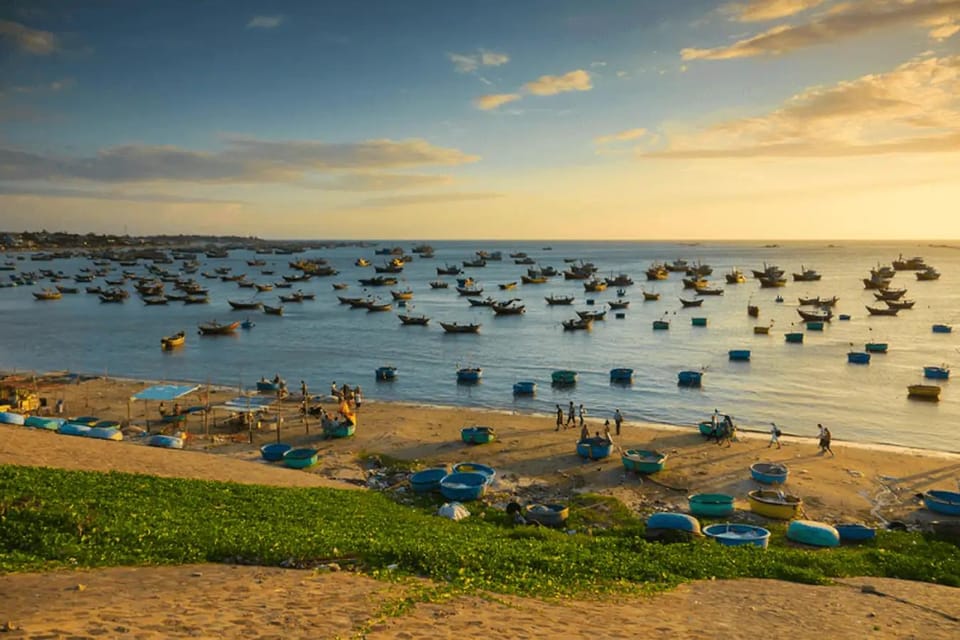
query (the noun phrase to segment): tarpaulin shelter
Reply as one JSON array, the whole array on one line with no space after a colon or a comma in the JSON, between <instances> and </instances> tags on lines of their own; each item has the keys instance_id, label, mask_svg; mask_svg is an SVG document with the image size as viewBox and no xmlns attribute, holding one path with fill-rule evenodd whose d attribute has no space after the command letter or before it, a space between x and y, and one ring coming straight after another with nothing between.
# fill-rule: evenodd
<instances>
[{"instance_id":1,"label":"tarpaulin shelter","mask_svg":"<svg viewBox=\"0 0 960 640\"><path fill-rule=\"evenodd\" d=\"M272 396L250 395L242 395L231 399L212 407L211 410L222 410L230 412L233 415L240 415L244 416L250 435L251 443L253 439L252 429L255 421L253 417L257 414L266 413L276 401L276 397Z\"/></svg>"},{"instance_id":2,"label":"tarpaulin shelter","mask_svg":"<svg viewBox=\"0 0 960 640\"><path fill-rule=\"evenodd\" d=\"M149 423L147 403L150 401L169 402L173 402L199 389L201 385L187 385L157 384L146 388L135 394L130 399L131 402L135 400L144 400L144 416L149 431ZM128 423L130 418L130 402L128 402Z\"/></svg>"}]
</instances>

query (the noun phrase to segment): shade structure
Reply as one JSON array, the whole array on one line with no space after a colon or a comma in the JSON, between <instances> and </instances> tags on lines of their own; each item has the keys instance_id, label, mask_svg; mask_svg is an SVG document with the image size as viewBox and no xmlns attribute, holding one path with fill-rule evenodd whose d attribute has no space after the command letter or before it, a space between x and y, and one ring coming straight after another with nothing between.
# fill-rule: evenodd
<instances>
[{"instance_id":1,"label":"shade structure","mask_svg":"<svg viewBox=\"0 0 960 640\"><path fill-rule=\"evenodd\" d=\"M131 397L132 400L173 401L181 397L199 389L199 385L178 385L160 384L148 387L142 390Z\"/></svg>"}]
</instances>

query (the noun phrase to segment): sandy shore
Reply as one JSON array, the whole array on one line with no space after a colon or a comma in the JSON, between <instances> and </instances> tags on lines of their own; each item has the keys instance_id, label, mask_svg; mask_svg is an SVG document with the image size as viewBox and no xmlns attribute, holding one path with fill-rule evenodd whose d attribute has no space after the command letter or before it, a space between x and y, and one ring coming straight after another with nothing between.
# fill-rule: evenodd
<instances>
[{"instance_id":1,"label":"sandy shore","mask_svg":"<svg viewBox=\"0 0 960 640\"><path fill-rule=\"evenodd\" d=\"M960 600L957 590L939 586L878 579L849 580L837 587L813 587L769 581L706 582L687 585L662 596L611 601L553 602L495 596L491 598L464 597L438 604L421 604L401 615L381 620L378 613L403 595L397 587L352 574L208 565L196 567L129 568L3 576L0 624L10 627L9 637L221 637L282 638L301 637L438 638L452 637L539 638L543 636L613 638L645 632L682 637L754 638L757 631L803 637L822 636L841 638L960 638ZM296 398L282 404L281 440L293 444L309 444L320 450L320 463L309 471L294 471L259 462L258 445L278 438L269 426L252 434L221 422L228 416L214 413L215 422L190 417L188 451L153 449L136 436L120 443L74 438L20 427L0 426L0 464L122 471L289 486L363 487L374 477L364 456L418 461L426 465L472 460L496 467L500 478L491 502L565 497L583 491L612 495L638 511L685 506L688 492L726 492L742 497L753 485L747 467L758 460L785 461L791 470L788 488L804 497L808 516L816 519L913 522L931 518L917 503L913 494L931 488L957 489L960 455L835 444L836 457L818 455L815 438L785 438L783 449L768 448L766 436L747 434L727 449L705 442L694 427L671 428L627 422L616 441L619 447L656 449L670 454L665 471L647 480L624 472L618 456L586 463L574 455L577 430L555 431L553 418L448 408L430 408L369 401L362 407L356 436L343 440L321 440L317 422L302 423ZM89 415L146 424L143 403L126 402L145 382L95 379L78 384L37 383L40 393L64 398L69 415ZM471 447L459 441L460 428L477 423L495 427L499 440L491 445ZM223 388L181 400L183 406L221 402L237 393ZM865 582L901 600L859 592ZM602 428L602 420L590 420L592 431Z\"/></svg>"}]
</instances>

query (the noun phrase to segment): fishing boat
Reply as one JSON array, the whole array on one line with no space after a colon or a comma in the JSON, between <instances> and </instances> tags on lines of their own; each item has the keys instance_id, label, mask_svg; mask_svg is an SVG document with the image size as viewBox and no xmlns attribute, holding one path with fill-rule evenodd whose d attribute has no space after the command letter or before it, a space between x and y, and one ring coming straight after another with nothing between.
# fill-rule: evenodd
<instances>
[{"instance_id":1,"label":"fishing boat","mask_svg":"<svg viewBox=\"0 0 960 640\"><path fill-rule=\"evenodd\" d=\"M723 288L714 288L702 286L695 287L697 295L708 296L717 296L725 294Z\"/></svg>"},{"instance_id":2,"label":"fishing boat","mask_svg":"<svg viewBox=\"0 0 960 640\"><path fill-rule=\"evenodd\" d=\"M924 378L933 379L948 379L950 375L950 368L946 365L942 365L940 366L923 366L923 372Z\"/></svg>"},{"instance_id":3,"label":"fishing boat","mask_svg":"<svg viewBox=\"0 0 960 640\"><path fill-rule=\"evenodd\" d=\"M577 455L583 458L593 460L598 460L608 457L612 452L613 447L612 442L602 437L591 437L579 441L576 446Z\"/></svg>"},{"instance_id":4,"label":"fishing boat","mask_svg":"<svg viewBox=\"0 0 960 640\"><path fill-rule=\"evenodd\" d=\"M396 277L379 275L372 278L365 278L359 279L360 284L364 286L392 286L397 284L398 280Z\"/></svg>"},{"instance_id":5,"label":"fishing boat","mask_svg":"<svg viewBox=\"0 0 960 640\"><path fill-rule=\"evenodd\" d=\"M51 289L47 288L40 291L32 292L32 295L38 300L58 300L62 298L62 293L55 289Z\"/></svg>"},{"instance_id":6,"label":"fishing boat","mask_svg":"<svg viewBox=\"0 0 960 640\"><path fill-rule=\"evenodd\" d=\"M673 261L664 265L667 270L673 272L684 272L690 267L687 261L683 259L677 259Z\"/></svg>"},{"instance_id":7,"label":"fishing boat","mask_svg":"<svg viewBox=\"0 0 960 640\"><path fill-rule=\"evenodd\" d=\"M892 261L892 268L897 271L908 270L920 271L928 268L923 258L918 256L905 259L901 253L897 260Z\"/></svg>"},{"instance_id":8,"label":"fishing boat","mask_svg":"<svg viewBox=\"0 0 960 640\"><path fill-rule=\"evenodd\" d=\"M264 313L268 315L282 316L284 313L284 308L282 305L278 306L272 306L264 304L263 309Z\"/></svg>"},{"instance_id":9,"label":"fishing boat","mask_svg":"<svg viewBox=\"0 0 960 640\"><path fill-rule=\"evenodd\" d=\"M591 311L576 311L577 315L582 319L594 321L601 321L605 320L607 310L597 311Z\"/></svg>"},{"instance_id":10,"label":"fishing boat","mask_svg":"<svg viewBox=\"0 0 960 640\"><path fill-rule=\"evenodd\" d=\"M542 526L553 527L558 527L563 526L569 516L569 507L562 504L545 504L533 503L525 506L523 512L524 517L527 521L534 522Z\"/></svg>"},{"instance_id":11,"label":"fishing boat","mask_svg":"<svg viewBox=\"0 0 960 640\"><path fill-rule=\"evenodd\" d=\"M396 379L398 372L397 368L393 366L380 366L375 371L375 379L379 381L390 381Z\"/></svg>"},{"instance_id":12,"label":"fishing boat","mask_svg":"<svg viewBox=\"0 0 960 640\"><path fill-rule=\"evenodd\" d=\"M513 395L535 395L537 384L533 381L519 381L513 384Z\"/></svg>"},{"instance_id":13,"label":"fishing boat","mask_svg":"<svg viewBox=\"0 0 960 640\"><path fill-rule=\"evenodd\" d=\"M606 290L608 286L605 281L594 278L593 279L585 281L583 285L586 292L601 292Z\"/></svg>"},{"instance_id":14,"label":"fishing boat","mask_svg":"<svg viewBox=\"0 0 960 640\"><path fill-rule=\"evenodd\" d=\"M787 466L781 463L767 462L758 462L750 465L750 471L752 479L763 484L782 484L786 482L789 472Z\"/></svg>"},{"instance_id":15,"label":"fishing boat","mask_svg":"<svg viewBox=\"0 0 960 640\"><path fill-rule=\"evenodd\" d=\"M761 288L774 288L783 287L787 285L787 280L781 277L777 278L764 276L764 277L759 278Z\"/></svg>"},{"instance_id":16,"label":"fishing boat","mask_svg":"<svg viewBox=\"0 0 960 640\"><path fill-rule=\"evenodd\" d=\"M905 309L912 309L917 301L914 300L884 300L884 302L888 307L900 310Z\"/></svg>"},{"instance_id":17,"label":"fishing boat","mask_svg":"<svg viewBox=\"0 0 960 640\"><path fill-rule=\"evenodd\" d=\"M728 284L738 284L746 282L746 279L743 273L738 269L734 268L729 272L725 274L725 279Z\"/></svg>"},{"instance_id":18,"label":"fishing boat","mask_svg":"<svg viewBox=\"0 0 960 640\"><path fill-rule=\"evenodd\" d=\"M76 294L80 291L77 287L73 287L61 285L57 284L55 288L62 294Z\"/></svg>"},{"instance_id":19,"label":"fishing boat","mask_svg":"<svg viewBox=\"0 0 960 640\"><path fill-rule=\"evenodd\" d=\"M701 278L683 278L682 281L684 289L696 289L699 287L708 287L710 283L706 280Z\"/></svg>"},{"instance_id":20,"label":"fishing boat","mask_svg":"<svg viewBox=\"0 0 960 640\"><path fill-rule=\"evenodd\" d=\"M877 308L866 305L865 307L868 311L870 315L879 316L896 316L900 309L891 307L883 308Z\"/></svg>"},{"instance_id":21,"label":"fishing boat","mask_svg":"<svg viewBox=\"0 0 960 640\"><path fill-rule=\"evenodd\" d=\"M611 310L619 310L629 308L630 300L616 299L618 300L608 301L607 303Z\"/></svg>"},{"instance_id":22,"label":"fishing boat","mask_svg":"<svg viewBox=\"0 0 960 640\"><path fill-rule=\"evenodd\" d=\"M573 303L575 298L574 296L562 296L550 295L552 296L544 297L548 305L569 305Z\"/></svg>"},{"instance_id":23,"label":"fishing boat","mask_svg":"<svg viewBox=\"0 0 960 640\"><path fill-rule=\"evenodd\" d=\"M652 326L654 330L669 330L670 325L669 321L665 320L653 320Z\"/></svg>"},{"instance_id":24,"label":"fishing boat","mask_svg":"<svg viewBox=\"0 0 960 640\"><path fill-rule=\"evenodd\" d=\"M593 318L575 318L562 321L561 323L564 330L588 330L592 328Z\"/></svg>"},{"instance_id":25,"label":"fishing boat","mask_svg":"<svg viewBox=\"0 0 960 640\"><path fill-rule=\"evenodd\" d=\"M643 297L644 301L655 301L660 299L661 295L660 293L643 291Z\"/></svg>"},{"instance_id":26,"label":"fishing boat","mask_svg":"<svg viewBox=\"0 0 960 640\"><path fill-rule=\"evenodd\" d=\"M761 489L748 492L748 500L751 511L759 515L774 519L791 520L797 517L801 512L803 501L799 496L785 493L781 491Z\"/></svg>"},{"instance_id":27,"label":"fishing boat","mask_svg":"<svg viewBox=\"0 0 960 640\"><path fill-rule=\"evenodd\" d=\"M662 471L667 458L667 454L655 451L635 449L629 449L622 453L621 460L623 465L626 470L644 474L650 474Z\"/></svg>"},{"instance_id":28,"label":"fishing boat","mask_svg":"<svg viewBox=\"0 0 960 640\"><path fill-rule=\"evenodd\" d=\"M384 312L392 310L392 302L382 302L378 301L376 302L369 302L366 306L368 312Z\"/></svg>"},{"instance_id":29,"label":"fishing boat","mask_svg":"<svg viewBox=\"0 0 960 640\"><path fill-rule=\"evenodd\" d=\"M487 444L497 439L494 427L484 426L472 426L461 429L461 440L468 444ZM465 471L467 470L458 468L454 471Z\"/></svg>"},{"instance_id":30,"label":"fishing boat","mask_svg":"<svg viewBox=\"0 0 960 640\"><path fill-rule=\"evenodd\" d=\"M703 529L703 535L725 546L736 546L751 545L766 549L769 543L770 531L758 526L739 523L721 523L709 525Z\"/></svg>"},{"instance_id":31,"label":"fishing boat","mask_svg":"<svg viewBox=\"0 0 960 640\"><path fill-rule=\"evenodd\" d=\"M698 307L702 305L704 301L703 299L699 299L689 300L683 298L679 298L683 308Z\"/></svg>"},{"instance_id":32,"label":"fishing boat","mask_svg":"<svg viewBox=\"0 0 960 640\"><path fill-rule=\"evenodd\" d=\"M233 309L240 310L257 310L261 308L263 304L261 301L237 301L228 299L228 303Z\"/></svg>"},{"instance_id":33,"label":"fishing boat","mask_svg":"<svg viewBox=\"0 0 960 640\"><path fill-rule=\"evenodd\" d=\"M808 311L798 308L797 311L803 320L808 321L812 321L829 322L833 316L833 312L828 309L822 309L814 311Z\"/></svg>"},{"instance_id":34,"label":"fishing boat","mask_svg":"<svg viewBox=\"0 0 960 640\"><path fill-rule=\"evenodd\" d=\"M168 304L168 297L160 295L162 296L149 296L141 298L145 306L155 306L164 305Z\"/></svg>"},{"instance_id":35,"label":"fishing boat","mask_svg":"<svg viewBox=\"0 0 960 640\"><path fill-rule=\"evenodd\" d=\"M479 382L482 377L482 368L476 367L464 367L457 370L456 374L456 378L459 383L474 383Z\"/></svg>"},{"instance_id":36,"label":"fishing boat","mask_svg":"<svg viewBox=\"0 0 960 640\"><path fill-rule=\"evenodd\" d=\"M518 300L514 299L509 301L500 302L496 302L490 306L496 315L519 315L525 313L525 305L521 304L518 304Z\"/></svg>"},{"instance_id":37,"label":"fishing boat","mask_svg":"<svg viewBox=\"0 0 960 640\"><path fill-rule=\"evenodd\" d=\"M706 327L708 323L708 319L705 317L691 317L691 325L698 327Z\"/></svg>"},{"instance_id":38,"label":"fishing boat","mask_svg":"<svg viewBox=\"0 0 960 640\"><path fill-rule=\"evenodd\" d=\"M493 298L489 296L483 298L468 298L467 300L470 306L479 307L492 307L497 301Z\"/></svg>"},{"instance_id":39,"label":"fishing boat","mask_svg":"<svg viewBox=\"0 0 960 640\"><path fill-rule=\"evenodd\" d=\"M448 333L478 333L481 326L481 324L460 324L456 322L448 323L440 322L441 327Z\"/></svg>"},{"instance_id":40,"label":"fishing boat","mask_svg":"<svg viewBox=\"0 0 960 640\"><path fill-rule=\"evenodd\" d=\"M481 268L486 266L486 260L482 258L478 258L474 260L466 260L462 261L463 267L468 268Z\"/></svg>"},{"instance_id":41,"label":"fishing boat","mask_svg":"<svg viewBox=\"0 0 960 640\"><path fill-rule=\"evenodd\" d=\"M747 308L748 316L755 318L759 316L759 306L753 305L748 304Z\"/></svg>"},{"instance_id":42,"label":"fishing boat","mask_svg":"<svg viewBox=\"0 0 960 640\"><path fill-rule=\"evenodd\" d=\"M678 372L678 386L691 387L701 387L702 381L703 371L686 370Z\"/></svg>"},{"instance_id":43,"label":"fishing boat","mask_svg":"<svg viewBox=\"0 0 960 640\"><path fill-rule=\"evenodd\" d=\"M630 368L615 368L610 370L609 374L610 380L613 383L627 384L632 382L634 373L634 369Z\"/></svg>"},{"instance_id":44,"label":"fishing boat","mask_svg":"<svg viewBox=\"0 0 960 640\"><path fill-rule=\"evenodd\" d=\"M919 271L915 274L917 281L929 281L938 280L941 276L940 272L931 266L928 266L925 270Z\"/></svg>"},{"instance_id":45,"label":"fishing boat","mask_svg":"<svg viewBox=\"0 0 960 640\"><path fill-rule=\"evenodd\" d=\"M952 333L952 326L945 324L933 324L932 327L932 333Z\"/></svg>"},{"instance_id":46,"label":"fishing boat","mask_svg":"<svg viewBox=\"0 0 960 640\"><path fill-rule=\"evenodd\" d=\"M666 280L669 276L669 271L663 265L655 264L647 269L645 273L647 280L651 281L660 280Z\"/></svg>"},{"instance_id":47,"label":"fishing boat","mask_svg":"<svg viewBox=\"0 0 960 640\"><path fill-rule=\"evenodd\" d=\"M175 334L161 338L161 347L165 350L170 350L182 346L185 342L185 331L181 331Z\"/></svg>"},{"instance_id":48,"label":"fishing boat","mask_svg":"<svg viewBox=\"0 0 960 640\"><path fill-rule=\"evenodd\" d=\"M753 333L756 335L768 335L771 327L768 325L758 325L753 327Z\"/></svg>"},{"instance_id":49,"label":"fishing boat","mask_svg":"<svg viewBox=\"0 0 960 640\"><path fill-rule=\"evenodd\" d=\"M444 267L436 267L436 271L437 275L459 275L462 271L459 266L446 264Z\"/></svg>"},{"instance_id":50,"label":"fishing boat","mask_svg":"<svg viewBox=\"0 0 960 640\"><path fill-rule=\"evenodd\" d=\"M937 385L914 384L916 385L908 385L908 398L929 400L936 401L938 400L942 388Z\"/></svg>"},{"instance_id":51,"label":"fishing boat","mask_svg":"<svg viewBox=\"0 0 960 640\"><path fill-rule=\"evenodd\" d=\"M928 490L922 494L922 498L924 505L928 510L945 515L960 516L960 493L956 492L940 490Z\"/></svg>"},{"instance_id":52,"label":"fishing boat","mask_svg":"<svg viewBox=\"0 0 960 640\"><path fill-rule=\"evenodd\" d=\"M796 344L803 343L803 338L804 334L801 332L789 332L784 334L786 342Z\"/></svg>"},{"instance_id":53,"label":"fishing boat","mask_svg":"<svg viewBox=\"0 0 960 640\"><path fill-rule=\"evenodd\" d=\"M258 292L268 292L274 290L274 284L269 283L260 284L256 282L254 286ZM334 288L344 288L342 287L337 287L337 285L334 285Z\"/></svg>"},{"instance_id":54,"label":"fishing boat","mask_svg":"<svg viewBox=\"0 0 960 640\"><path fill-rule=\"evenodd\" d=\"M769 278L778 279L782 277L784 273L784 271L775 265L767 265L765 262L763 270L750 270L756 279Z\"/></svg>"},{"instance_id":55,"label":"fishing boat","mask_svg":"<svg viewBox=\"0 0 960 640\"><path fill-rule=\"evenodd\" d=\"M853 364L869 364L871 358L871 354L867 352L860 352L852 351L847 353L847 362Z\"/></svg>"},{"instance_id":56,"label":"fishing boat","mask_svg":"<svg viewBox=\"0 0 960 640\"><path fill-rule=\"evenodd\" d=\"M890 284L890 279L874 276L862 279L865 289L870 290L882 290L888 288Z\"/></svg>"},{"instance_id":57,"label":"fishing boat","mask_svg":"<svg viewBox=\"0 0 960 640\"><path fill-rule=\"evenodd\" d=\"M548 280L547 276L541 275L534 276L528 275L521 275L521 282L524 284L545 284Z\"/></svg>"},{"instance_id":58,"label":"fishing boat","mask_svg":"<svg viewBox=\"0 0 960 640\"><path fill-rule=\"evenodd\" d=\"M240 325L240 321L235 321L227 324L223 324L215 320L206 323L202 323L198 325L200 335L224 335L233 334Z\"/></svg>"},{"instance_id":59,"label":"fishing boat","mask_svg":"<svg viewBox=\"0 0 960 640\"><path fill-rule=\"evenodd\" d=\"M446 499L461 502L476 500L483 496L488 486L487 475L477 472L457 472L446 475L439 482L441 493Z\"/></svg>"},{"instance_id":60,"label":"fishing boat","mask_svg":"<svg viewBox=\"0 0 960 640\"><path fill-rule=\"evenodd\" d=\"M907 292L907 288L902 288L900 289L883 289L874 294L875 299L879 301L893 301L900 300Z\"/></svg>"},{"instance_id":61,"label":"fishing boat","mask_svg":"<svg viewBox=\"0 0 960 640\"><path fill-rule=\"evenodd\" d=\"M551 381L553 385L562 386L567 386L576 384L578 376L577 372L572 370L554 370L551 375Z\"/></svg>"},{"instance_id":62,"label":"fishing boat","mask_svg":"<svg viewBox=\"0 0 960 640\"><path fill-rule=\"evenodd\" d=\"M415 315L399 314L397 316L400 320L402 325L415 325L424 326L428 324L431 318L425 315Z\"/></svg>"},{"instance_id":63,"label":"fishing boat","mask_svg":"<svg viewBox=\"0 0 960 640\"><path fill-rule=\"evenodd\" d=\"M840 545L840 534L833 526L825 523L807 520L792 520L788 526L786 536L790 541L817 547L835 547Z\"/></svg>"},{"instance_id":64,"label":"fishing boat","mask_svg":"<svg viewBox=\"0 0 960 640\"><path fill-rule=\"evenodd\" d=\"M864 350L868 353L887 353L888 347L888 343L878 342L869 342L865 343Z\"/></svg>"},{"instance_id":65,"label":"fishing boat","mask_svg":"<svg viewBox=\"0 0 960 640\"><path fill-rule=\"evenodd\" d=\"M477 296L483 293L483 286L457 286L456 289L458 293L462 296Z\"/></svg>"},{"instance_id":66,"label":"fishing boat","mask_svg":"<svg viewBox=\"0 0 960 640\"><path fill-rule=\"evenodd\" d=\"M749 361L751 358L751 351L744 349L737 349L733 350L728 350L728 357L730 361Z\"/></svg>"},{"instance_id":67,"label":"fishing boat","mask_svg":"<svg viewBox=\"0 0 960 640\"><path fill-rule=\"evenodd\" d=\"M800 281L804 282L809 281L820 281L822 276L816 271L812 269L806 269L802 264L800 273L793 272L792 276L794 281Z\"/></svg>"},{"instance_id":68,"label":"fishing boat","mask_svg":"<svg viewBox=\"0 0 960 640\"><path fill-rule=\"evenodd\" d=\"M695 516L718 517L727 516L733 514L735 510L734 503L734 496L726 494L695 494L688 496L688 504L691 514Z\"/></svg>"},{"instance_id":69,"label":"fishing boat","mask_svg":"<svg viewBox=\"0 0 960 640\"><path fill-rule=\"evenodd\" d=\"M449 283L439 280L429 281L429 286L433 289L445 289L449 287Z\"/></svg>"}]
</instances>

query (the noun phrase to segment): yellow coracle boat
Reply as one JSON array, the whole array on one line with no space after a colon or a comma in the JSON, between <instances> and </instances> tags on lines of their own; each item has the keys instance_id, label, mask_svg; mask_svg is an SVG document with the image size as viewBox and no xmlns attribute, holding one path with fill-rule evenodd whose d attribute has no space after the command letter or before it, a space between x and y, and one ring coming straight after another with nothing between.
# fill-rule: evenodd
<instances>
[{"instance_id":1,"label":"yellow coracle boat","mask_svg":"<svg viewBox=\"0 0 960 640\"><path fill-rule=\"evenodd\" d=\"M182 346L185 342L185 331L181 331L171 336L163 337L161 340L161 348L167 350L171 350L177 347Z\"/></svg>"},{"instance_id":2,"label":"yellow coracle boat","mask_svg":"<svg viewBox=\"0 0 960 640\"><path fill-rule=\"evenodd\" d=\"M775 519L789 520L798 517L802 508L802 498L779 491L769 490L756 490L748 492L749 509L756 514Z\"/></svg>"}]
</instances>

